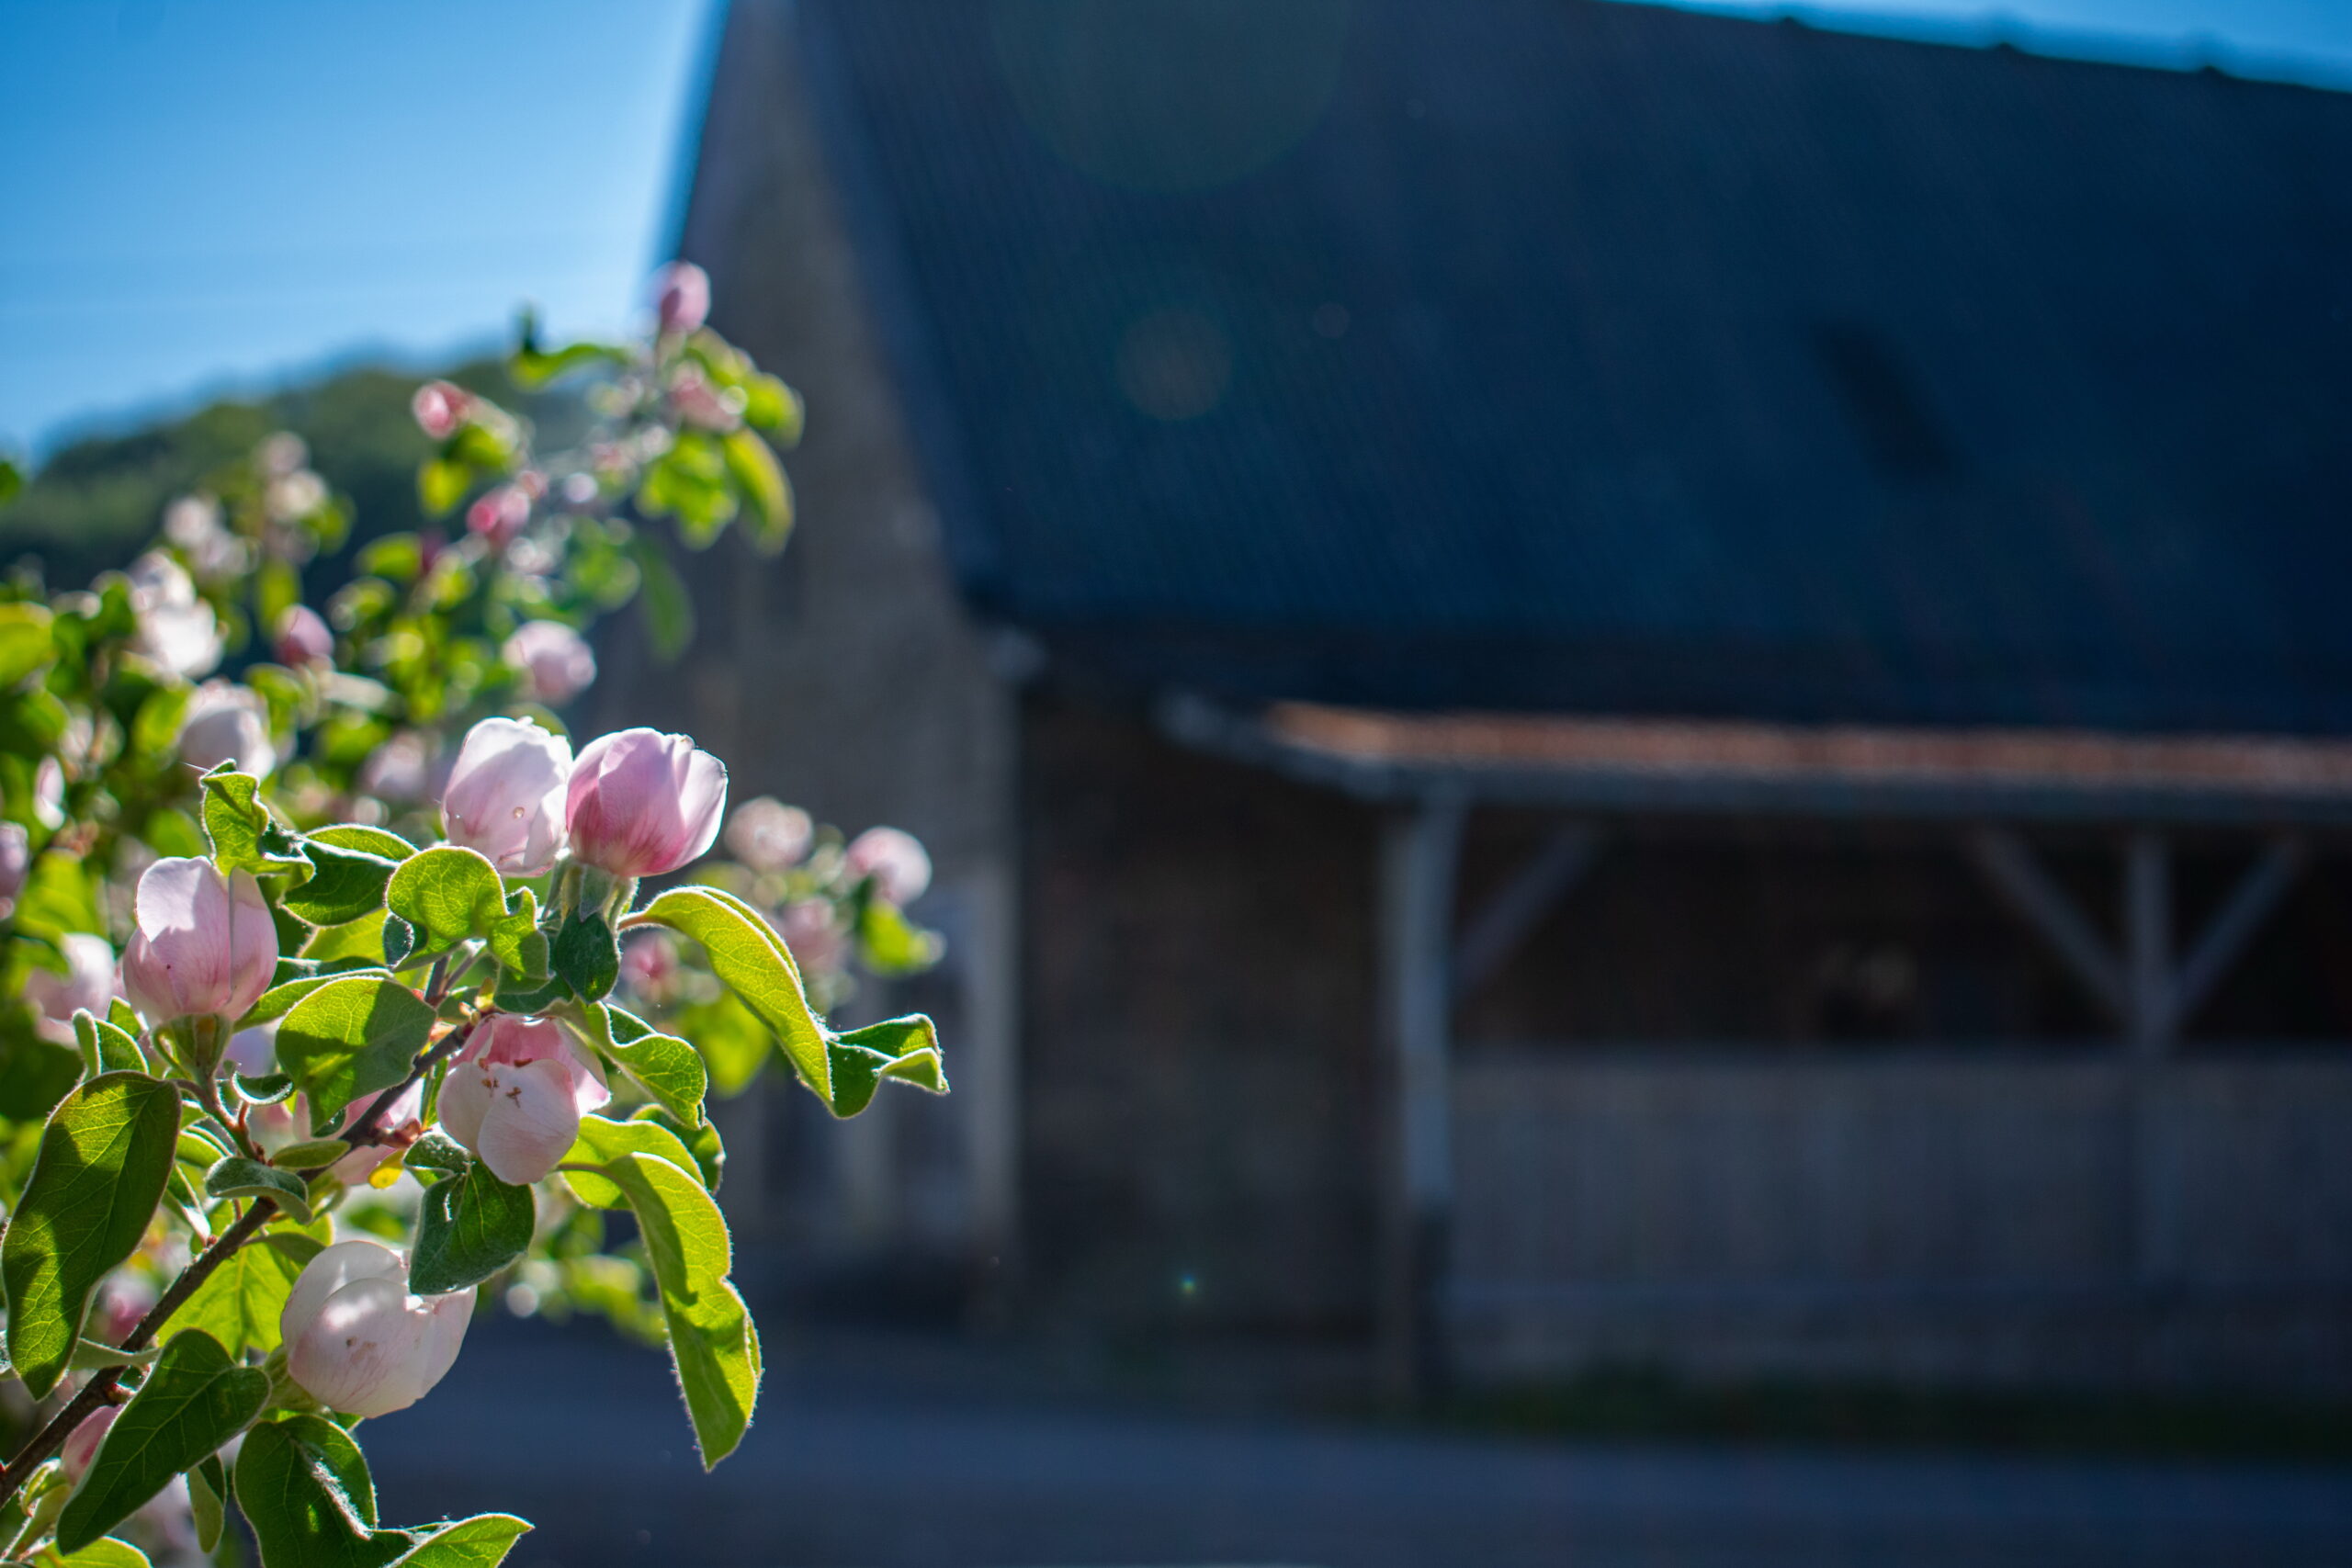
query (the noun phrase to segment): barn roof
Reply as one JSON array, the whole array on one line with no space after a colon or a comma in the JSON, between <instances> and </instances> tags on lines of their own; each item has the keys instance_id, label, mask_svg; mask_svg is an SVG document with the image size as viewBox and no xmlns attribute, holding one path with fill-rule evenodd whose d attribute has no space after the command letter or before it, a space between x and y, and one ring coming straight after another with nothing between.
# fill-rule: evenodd
<instances>
[{"instance_id":1,"label":"barn roof","mask_svg":"<svg viewBox=\"0 0 2352 1568\"><path fill-rule=\"evenodd\" d=\"M1858 37L1590 0L1193 0L1188 5L803 0L819 111L968 598L1068 655L1142 682L1238 699L1809 722L2340 733L2352 723L2352 96L2238 80Z\"/></svg>"}]
</instances>

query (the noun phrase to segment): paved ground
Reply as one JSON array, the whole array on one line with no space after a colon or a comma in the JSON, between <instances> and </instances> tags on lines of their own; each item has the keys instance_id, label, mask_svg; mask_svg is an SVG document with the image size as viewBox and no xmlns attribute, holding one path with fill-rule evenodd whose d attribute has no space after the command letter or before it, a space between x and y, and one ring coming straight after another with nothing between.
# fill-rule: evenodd
<instances>
[{"instance_id":1,"label":"paved ground","mask_svg":"<svg viewBox=\"0 0 2352 1568\"><path fill-rule=\"evenodd\" d=\"M512 1559L516 1568L661 1564L667 1568L1084 1568L1154 1564L1295 1564L1304 1568L2010 1568L2014 1565L2290 1568L2352 1563L2352 1472L2222 1469L2171 1464L1530 1445L1256 1420L1191 1417L1023 1399L823 1358L775 1366L759 1424L737 1457L702 1477L662 1357L613 1345L594 1335L482 1325L450 1380L422 1406L365 1428L390 1520L406 1523L441 1510L506 1508L539 1521Z\"/></svg>"}]
</instances>

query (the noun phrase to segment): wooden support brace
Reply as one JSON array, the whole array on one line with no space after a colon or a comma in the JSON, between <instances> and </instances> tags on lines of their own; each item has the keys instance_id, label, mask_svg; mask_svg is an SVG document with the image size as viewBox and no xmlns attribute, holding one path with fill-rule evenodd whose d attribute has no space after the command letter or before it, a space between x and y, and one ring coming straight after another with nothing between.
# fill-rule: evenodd
<instances>
[{"instance_id":1,"label":"wooden support brace","mask_svg":"<svg viewBox=\"0 0 2352 1568\"><path fill-rule=\"evenodd\" d=\"M1599 828L1581 821L1559 827L1470 920L1454 950L1451 990L1455 1001L1473 994L1499 972L1553 908L1579 881L1596 859L1603 840Z\"/></svg>"}]
</instances>

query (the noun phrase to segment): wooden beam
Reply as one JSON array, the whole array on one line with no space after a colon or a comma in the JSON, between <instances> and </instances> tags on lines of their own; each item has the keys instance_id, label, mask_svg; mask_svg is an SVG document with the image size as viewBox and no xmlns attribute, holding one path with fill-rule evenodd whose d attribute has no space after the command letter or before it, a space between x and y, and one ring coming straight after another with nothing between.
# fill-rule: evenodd
<instances>
[{"instance_id":1,"label":"wooden beam","mask_svg":"<svg viewBox=\"0 0 2352 1568\"><path fill-rule=\"evenodd\" d=\"M1472 994L1498 974L1559 899L1577 883L1597 857L1603 840L1600 829L1589 823L1574 822L1556 829L1518 871L1471 919L1454 950L1451 993L1455 1002Z\"/></svg>"},{"instance_id":2,"label":"wooden beam","mask_svg":"<svg viewBox=\"0 0 2352 1568\"><path fill-rule=\"evenodd\" d=\"M2170 848L2160 834L2145 829L2132 835L2125 849L2123 928L2125 935L2125 1024L2132 1047L2148 1056L2161 1055L2173 1040L2172 888Z\"/></svg>"},{"instance_id":3,"label":"wooden beam","mask_svg":"<svg viewBox=\"0 0 2352 1568\"><path fill-rule=\"evenodd\" d=\"M2053 953L2106 1011L2121 1023L2130 1020L2127 983L2122 964L2064 889L2048 874L2019 836L2011 829L1983 829L1970 837L1970 856L2004 901L2043 938Z\"/></svg>"},{"instance_id":4,"label":"wooden beam","mask_svg":"<svg viewBox=\"0 0 2352 1568\"><path fill-rule=\"evenodd\" d=\"M1458 795L1431 795L1389 819L1383 836L1380 882L1384 1012L1389 1049L1389 1179L1385 1184L1381 1345L1384 1380L1393 1397L1423 1400L1442 1382L1445 1359L1441 1291L1449 1238L1453 1189L1448 1043L1450 1023L1453 903L1465 806Z\"/></svg>"},{"instance_id":5,"label":"wooden beam","mask_svg":"<svg viewBox=\"0 0 2352 1568\"><path fill-rule=\"evenodd\" d=\"M2177 975L2171 1006L2173 1029L2177 1032L2207 1000L2297 879L2310 857L2306 841L2292 836L2274 840L2244 875L2204 930Z\"/></svg>"}]
</instances>

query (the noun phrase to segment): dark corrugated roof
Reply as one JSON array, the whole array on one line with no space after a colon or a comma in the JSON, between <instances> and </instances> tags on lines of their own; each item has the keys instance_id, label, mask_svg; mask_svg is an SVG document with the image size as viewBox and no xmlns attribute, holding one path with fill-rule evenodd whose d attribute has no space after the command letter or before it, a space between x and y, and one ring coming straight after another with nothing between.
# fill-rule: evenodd
<instances>
[{"instance_id":1,"label":"dark corrugated roof","mask_svg":"<svg viewBox=\"0 0 2352 1568\"><path fill-rule=\"evenodd\" d=\"M1137 0L1115 6L1059 0L804 0L824 118L940 482L957 571L975 603L1118 673L1247 697L1902 723L2052 723L2131 728L2352 729L2352 96L2233 80L1871 39L1585 0Z\"/></svg>"}]
</instances>

